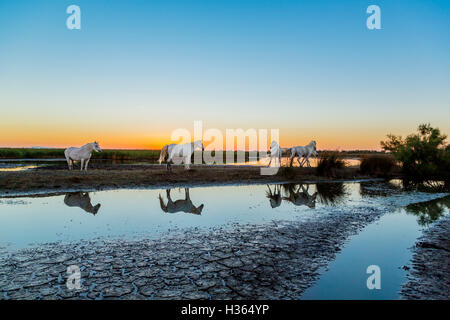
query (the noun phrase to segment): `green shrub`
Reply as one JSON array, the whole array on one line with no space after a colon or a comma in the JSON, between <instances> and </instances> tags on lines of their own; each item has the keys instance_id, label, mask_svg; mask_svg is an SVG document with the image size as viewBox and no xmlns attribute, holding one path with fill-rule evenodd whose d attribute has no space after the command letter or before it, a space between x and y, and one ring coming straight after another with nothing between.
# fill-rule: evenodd
<instances>
[{"instance_id":1,"label":"green shrub","mask_svg":"<svg viewBox=\"0 0 450 320\"><path fill-rule=\"evenodd\" d=\"M375 176L387 176L391 174L396 164L395 158L391 155L366 155L361 158L360 169L361 173L370 175Z\"/></svg>"}]
</instances>

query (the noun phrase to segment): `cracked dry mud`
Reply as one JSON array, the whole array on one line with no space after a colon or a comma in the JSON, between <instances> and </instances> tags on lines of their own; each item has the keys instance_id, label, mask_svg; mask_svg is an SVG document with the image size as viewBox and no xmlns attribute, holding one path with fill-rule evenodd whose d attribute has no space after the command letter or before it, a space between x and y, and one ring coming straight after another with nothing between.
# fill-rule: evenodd
<instances>
[{"instance_id":1,"label":"cracked dry mud","mask_svg":"<svg viewBox=\"0 0 450 320\"><path fill-rule=\"evenodd\" d=\"M408 281L403 285L400 294L405 299L431 299L450 300L450 277L449 273L450 267L450 243L449 239L450 231L450 217L446 216L426 230L424 232L423 236L418 240L414 249L414 254L412 260L412 267L407 277Z\"/></svg>"},{"instance_id":2,"label":"cracked dry mud","mask_svg":"<svg viewBox=\"0 0 450 320\"><path fill-rule=\"evenodd\" d=\"M326 266L335 256L350 235L379 218L383 212L376 208L360 207L349 210L337 210L336 214L324 216L316 221L275 223L263 225L236 225L230 228L217 228L206 231L194 229L181 233L164 236L156 240L122 241L109 240L80 242L69 244L50 243L33 249L25 249L9 254L0 254L0 299L298 299L304 290L314 282L319 274L319 269ZM80 266L82 282L80 290L68 290L66 284L68 276L66 272L69 265Z\"/></svg>"}]
</instances>

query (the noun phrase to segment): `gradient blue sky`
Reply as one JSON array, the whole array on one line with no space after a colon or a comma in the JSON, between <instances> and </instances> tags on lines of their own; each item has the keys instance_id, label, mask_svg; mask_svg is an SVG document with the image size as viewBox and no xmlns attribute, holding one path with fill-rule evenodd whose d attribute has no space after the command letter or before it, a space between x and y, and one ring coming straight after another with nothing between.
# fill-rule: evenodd
<instances>
[{"instance_id":1,"label":"gradient blue sky","mask_svg":"<svg viewBox=\"0 0 450 320\"><path fill-rule=\"evenodd\" d=\"M192 129L194 120L203 120L205 128L279 128L282 146L305 144L314 137L318 142L318 148L379 148L379 142L388 133L405 134L414 131L419 123L430 122L450 134L450 1L402 1L278 1L169 1L43 1L0 1L0 146L24 146L39 145L54 146L77 145L96 139L106 147L150 148L169 142L172 130L181 127ZM82 30L68 30L66 8L73 3L81 7ZM368 30L366 9L371 3L381 7L382 30Z\"/></svg>"}]
</instances>

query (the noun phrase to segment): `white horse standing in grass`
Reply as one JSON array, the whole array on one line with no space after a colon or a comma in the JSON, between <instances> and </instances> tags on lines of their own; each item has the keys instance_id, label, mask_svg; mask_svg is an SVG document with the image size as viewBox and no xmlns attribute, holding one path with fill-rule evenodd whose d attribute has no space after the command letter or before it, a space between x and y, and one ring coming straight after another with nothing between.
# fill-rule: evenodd
<instances>
[{"instance_id":1,"label":"white horse standing in grass","mask_svg":"<svg viewBox=\"0 0 450 320\"><path fill-rule=\"evenodd\" d=\"M186 171L190 169L191 157L195 149L201 148L202 151L204 151L204 147L201 140L198 140L194 142L181 145L173 144L166 145L162 148L159 160L160 164L167 156L167 170L171 172L171 165L173 162L174 158L181 158L181 162L184 162L185 167Z\"/></svg>"},{"instance_id":2,"label":"white horse standing in grass","mask_svg":"<svg viewBox=\"0 0 450 320\"><path fill-rule=\"evenodd\" d=\"M272 141L270 148L270 160L268 166L269 168L273 159L278 159L278 165L281 166L282 149L280 147L276 141ZM276 161L273 162L276 164Z\"/></svg>"},{"instance_id":3,"label":"white horse standing in grass","mask_svg":"<svg viewBox=\"0 0 450 320\"><path fill-rule=\"evenodd\" d=\"M313 156L317 157L316 141L311 141L308 145L304 146L298 146L290 148L290 165L292 166L293 159L296 157L301 168L304 164L307 163L308 167L311 167L309 160L310 157ZM299 160L302 156L303 158L302 162Z\"/></svg>"},{"instance_id":4,"label":"white horse standing in grass","mask_svg":"<svg viewBox=\"0 0 450 320\"><path fill-rule=\"evenodd\" d=\"M73 170L73 161L80 161L81 163L80 171L84 169L86 171L93 151L101 152L102 150L97 142L93 142L85 145L79 148L75 147L70 147L65 150L65 156L68 164L69 170Z\"/></svg>"}]
</instances>

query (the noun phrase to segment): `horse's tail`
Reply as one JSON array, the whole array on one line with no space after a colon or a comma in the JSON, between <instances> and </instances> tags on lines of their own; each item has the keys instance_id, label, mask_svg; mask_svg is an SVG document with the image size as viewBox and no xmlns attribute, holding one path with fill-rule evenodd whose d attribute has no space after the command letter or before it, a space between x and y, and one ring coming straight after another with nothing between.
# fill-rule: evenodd
<instances>
[{"instance_id":1,"label":"horse's tail","mask_svg":"<svg viewBox=\"0 0 450 320\"><path fill-rule=\"evenodd\" d=\"M71 148L66 148L64 152L65 158L68 159L69 159L69 149Z\"/></svg>"},{"instance_id":2,"label":"horse's tail","mask_svg":"<svg viewBox=\"0 0 450 320\"><path fill-rule=\"evenodd\" d=\"M159 163L160 164L163 162L168 153L168 145L165 145L161 150L160 156L158 161Z\"/></svg>"},{"instance_id":3,"label":"horse's tail","mask_svg":"<svg viewBox=\"0 0 450 320\"><path fill-rule=\"evenodd\" d=\"M290 157L292 153L292 148L287 148L283 150L282 148L282 154L283 152L284 151L285 151L285 155L288 157Z\"/></svg>"},{"instance_id":4,"label":"horse's tail","mask_svg":"<svg viewBox=\"0 0 450 320\"><path fill-rule=\"evenodd\" d=\"M167 207L164 203L163 199L161 195L159 195L160 206L161 208L164 212L168 212Z\"/></svg>"}]
</instances>

